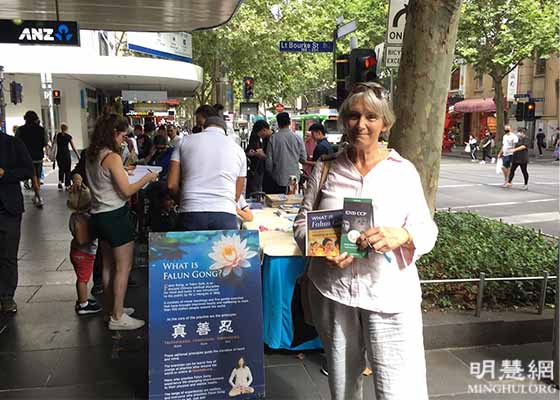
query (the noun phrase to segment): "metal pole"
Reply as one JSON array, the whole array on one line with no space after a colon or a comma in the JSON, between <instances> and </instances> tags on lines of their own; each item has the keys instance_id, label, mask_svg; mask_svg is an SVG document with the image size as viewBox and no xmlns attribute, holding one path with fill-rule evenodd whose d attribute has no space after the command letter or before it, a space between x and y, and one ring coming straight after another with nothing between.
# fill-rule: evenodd
<instances>
[{"instance_id":1,"label":"metal pole","mask_svg":"<svg viewBox=\"0 0 560 400\"><path fill-rule=\"evenodd\" d=\"M543 314L545 305L546 295L547 286L549 274L545 271L543 275L544 275L544 277L542 281L540 297L539 305L538 309L538 313L541 315Z\"/></svg>"},{"instance_id":2,"label":"metal pole","mask_svg":"<svg viewBox=\"0 0 560 400\"><path fill-rule=\"evenodd\" d=\"M332 63L333 67L332 75L333 77L333 81L337 82L336 81L336 47L337 35L338 23L337 26L333 32L333 59Z\"/></svg>"},{"instance_id":3,"label":"metal pole","mask_svg":"<svg viewBox=\"0 0 560 400\"><path fill-rule=\"evenodd\" d=\"M557 265L556 278L556 298L555 311L554 309L555 316L553 332L553 352L552 356L553 364L553 380L557 387L560 386L560 264ZM560 255L560 247L559 249L559 257Z\"/></svg>"},{"instance_id":4,"label":"metal pole","mask_svg":"<svg viewBox=\"0 0 560 400\"><path fill-rule=\"evenodd\" d=\"M60 21L59 8L58 0L55 0L56 17L56 20L59 21Z\"/></svg>"},{"instance_id":5,"label":"metal pole","mask_svg":"<svg viewBox=\"0 0 560 400\"><path fill-rule=\"evenodd\" d=\"M7 133L6 126L6 105L4 99L4 87L3 89L4 81L4 67L0 65L0 131Z\"/></svg>"},{"instance_id":6,"label":"metal pole","mask_svg":"<svg viewBox=\"0 0 560 400\"><path fill-rule=\"evenodd\" d=\"M477 303L476 307L475 314L476 317L480 317L481 313L481 307L482 309L484 291L485 281L485 273L481 272L480 275L479 285L478 288Z\"/></svg>"}]
</instances>

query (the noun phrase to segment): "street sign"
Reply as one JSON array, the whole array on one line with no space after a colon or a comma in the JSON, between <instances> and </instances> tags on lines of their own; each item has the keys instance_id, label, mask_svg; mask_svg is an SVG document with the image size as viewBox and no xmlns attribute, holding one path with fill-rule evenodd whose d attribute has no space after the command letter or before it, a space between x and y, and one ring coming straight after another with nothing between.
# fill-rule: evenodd
<instances>
[{"instance_id":1,"label":"street sign","mask_svg":"<svg viewBox=\"0 0 560 400\"><path fill-rule=\"evenodd\" d=\"M540 98L531 98L530 101L535 102L544 102L545 99L542 97L538 97Z\"/></svg>"},{"instance_id":2,"label":"street sign","mask_svg":"<svg viewBox=\"0 0 560 400\"><path fill-rule=\"evenodd\" d=\"M408 7L408 0L391 0L390 2L387 25L387 30L386 43L390 45L402 45L406 20L406 15Z\"/></svg>"},{"instance_id":3,"label":"street sign","mask_svg":"<svg viewBox=\"0 0 560 400\"><path fill-rule=\"evenodd\" d=\"M333 42L329 41L312 42L310 41L280 41L279 48L280 52L306 52L310 53L327 52L333 52Z\"/></svg>"},{"instance_id":4,"label":"street sign","mask_svg":"<svg viewBox=\"0 0 560 400\"><path fill-rule=\"evenodd\" d=\"M45 45L80 46L80 34L77 22L67 21L46 21L24 20L0 20L0 43L9 43L33 45Z\"/></svg>"},{"instance_id":5,"label":"street sign","mask_svg":"<svg viewBox=\"0 0 560 400\"><path fill-rule=\"evenodd\" d=\"M338 28L336 32L336 36L337 40L340 39L348 34L353 32L357 29L357 25L355 20L353 20L348 23Z\"/></svg>"},{"instance_id":6,"label":"street sign","mask_svg":"<svg viewBox=\"0 0 560 400\"><path fill-rule=\"evenodd\" d=\"M514 98L516 99L525 98L529 98L529 95L526 93L522 94L514 94Z\"/></svg>"},{"instance_id":7,"label":"street sign","mask_svg":"<svg viewBox=\"0 0 560 400\"><path fill-rule=\"evenodd\" d=\"M259 102L241 102L240 105L240 114L243 115L258 115Z\"/></svg>"},{"instance_id":8,"label":"street sign","mask_svg":"<svg viewBox=\"0 0 560 400\"><path fill-rule=\"evenodd\" d=\"M402 51L402 47L400 46L386 46L385 65L388 68L398 68L400 64L401 57Z\"/></svg>"}]
</instances>

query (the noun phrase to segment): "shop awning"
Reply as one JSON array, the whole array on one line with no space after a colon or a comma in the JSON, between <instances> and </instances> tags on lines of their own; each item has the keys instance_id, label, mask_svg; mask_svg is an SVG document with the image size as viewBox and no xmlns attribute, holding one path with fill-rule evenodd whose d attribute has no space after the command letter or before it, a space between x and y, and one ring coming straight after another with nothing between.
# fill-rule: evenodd
<instances>
[{"instance_id":1,"label":"shop awning","mask_svg":"<svg viewBox=\"0 0 560 400\"><path fill-rule=\"evenodd\" d=\"M55 1L33 0L2 0L0 4L0 14L3 19L44 20L57 20L57 4L59 20L77 21L82 29L118 31L182 32L213 28L228 22L241 4L241 0L116 0L59 0Z\"/></svg>"},{"instance_id":2,"label":"shop awning","mask_svg":"<svg viewBox=\"0 0 560 400\"><path fill-rule=\"evenodd\" d=\"M496 106L493 99L489 98L485 98L483 99L468 99L458 102L454 104L454 112L470 113L475 112L496 112Z\"/></svg>"}]
</instances>

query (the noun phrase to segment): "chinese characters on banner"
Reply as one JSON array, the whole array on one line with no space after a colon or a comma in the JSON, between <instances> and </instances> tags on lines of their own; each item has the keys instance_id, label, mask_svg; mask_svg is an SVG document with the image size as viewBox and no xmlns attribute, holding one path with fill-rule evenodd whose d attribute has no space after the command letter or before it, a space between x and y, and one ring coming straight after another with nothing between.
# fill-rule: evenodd
<instances>
[{"instance_id":1,"label":"chinese characters on banner","mask_svg":"<svg viewBox=\"0 0 560 400\"><path fill-rule=\"evenodd\" d=\"M261 275L258 252L259 246L258 231L209 231L205 232L171 232L150 234L149 285L149 399L175 400L202 400L236 398L243 399L264 398L264 374L262 322Z\"/></svg>"}]
</instances>

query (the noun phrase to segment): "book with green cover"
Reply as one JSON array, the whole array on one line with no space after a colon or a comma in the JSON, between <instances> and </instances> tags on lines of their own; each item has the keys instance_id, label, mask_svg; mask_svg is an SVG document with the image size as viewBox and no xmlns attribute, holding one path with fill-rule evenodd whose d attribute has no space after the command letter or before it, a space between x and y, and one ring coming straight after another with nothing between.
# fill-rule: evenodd
<instances>
[{"instance_id":1,"label":"book with green cover","mask_svg":"<svg viewBox=\"0 0 560 400\"><path fill-rule=\"evenodd\" d=\"M366 258L368 254L368 249L361 249L357 244L357 240L360 236L360 234L373 226L373 213L372 200L368 198L345 198L343 211L341 231L341 253L345 252L356 258Z\"/></svg>"}]
</instances>

